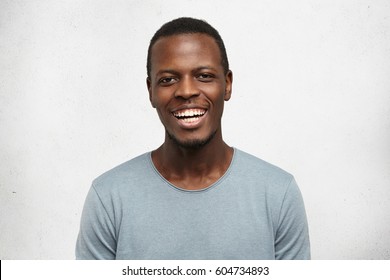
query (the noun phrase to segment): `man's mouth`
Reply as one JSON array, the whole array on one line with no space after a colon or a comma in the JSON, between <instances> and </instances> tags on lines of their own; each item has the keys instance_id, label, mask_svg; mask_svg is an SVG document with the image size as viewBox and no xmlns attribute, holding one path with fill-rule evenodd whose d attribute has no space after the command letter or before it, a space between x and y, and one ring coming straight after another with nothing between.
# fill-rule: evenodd
<instances>
[{"instance_id":1,"label":"man's mouth","mask_svg":"<svg viewBox=\"0 0 390 280\"><path fill-rule=\"evenodd\" d=\"M206 111L205 109L195 108L193 109L185 109L176 111L172 113L174 117L175 117L179 120L181 120L187 123L190 123L195 122L205 115Z\"/></svg>"}]
</instances>

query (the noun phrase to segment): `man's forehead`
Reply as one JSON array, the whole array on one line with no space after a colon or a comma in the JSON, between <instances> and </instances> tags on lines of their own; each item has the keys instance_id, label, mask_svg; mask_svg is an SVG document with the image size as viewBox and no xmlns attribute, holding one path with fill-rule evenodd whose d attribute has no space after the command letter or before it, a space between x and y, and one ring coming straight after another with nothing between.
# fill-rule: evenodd
<instances>
[{"instance_id":1,"label":"man's forehead","mask_svg":"<svg viewBox=\"0 0 390 280\"><path fill-rule=\"evenodd\" d=\"M184 43L192 44L195 42L203 45L206 47L214 46L218 48L218 46L214 38L207 34L203 33L183 33L181 34L177 34L166 36L161 37L156 41L152 47L152 52L161 47L167 48L168 46L172 48L174 48L178 46L176 45L169 45L172 44L179 43L186 44Z\"/></svg>"},{"instance_id":2,"label":"man's forehead","mask_svg":"<svg viewBox=\"0 0 390 280\"><path fill-rule=\"evenodd\" d=\"M156 41L152 47L150 55L150 75L154 77L159 72L163 69L171 68L172 69L178 69L192 71L196 68L206 66L223 71L221 52L217 43L213 37L207 34L201 33L185 33L161 37Z\"/></svg>"}]
</instances>

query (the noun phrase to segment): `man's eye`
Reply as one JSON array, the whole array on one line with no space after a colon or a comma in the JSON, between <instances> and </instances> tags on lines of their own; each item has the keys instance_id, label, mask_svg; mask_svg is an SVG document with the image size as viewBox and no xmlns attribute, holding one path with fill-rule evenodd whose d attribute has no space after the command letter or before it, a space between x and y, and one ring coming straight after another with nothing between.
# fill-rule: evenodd
<instances>
[{"instance_id":1,"label":"man's eye","mask_svg":"<svg viewBox=\"0 0 390 280\"><path fill-rule=\"evenodd\" d=\"M204 73L202 75L201 73L198 77L199 80L204 81L212 81L210 80L214 77L210 74Z\"/></svg>"},{"instance_id":2,"label":"man's eye","mask_svg":"<svg viewBox=\"0 0 390 280\"><path fill-rule=\"evenodd\" d=\"M172 84L175 80L174 78L170 77L164 77L166 78L161 78L159 81L159 83L163 85Z\"/></svg>"}]
</instances>

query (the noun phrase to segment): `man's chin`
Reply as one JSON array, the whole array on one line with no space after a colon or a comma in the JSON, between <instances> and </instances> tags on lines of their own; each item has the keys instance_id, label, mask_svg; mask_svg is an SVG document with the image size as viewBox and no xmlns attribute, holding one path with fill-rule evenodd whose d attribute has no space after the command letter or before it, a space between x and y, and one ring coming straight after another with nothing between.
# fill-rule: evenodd
<instances>
[{"instance_id":1,"label":"man's chin","mask_svg":"<svg viewBox=\"0 0 390 280\"><path fill-rule=\"evenodd\" d=\"M169 137L174 143L183 148L190 149L199 149L207 145L214 137L216 133L216 131L204 139L196 139L182 140L177 138L173 135L172 135L168 132L166 132Z\"/></svg>"}]
</instances>

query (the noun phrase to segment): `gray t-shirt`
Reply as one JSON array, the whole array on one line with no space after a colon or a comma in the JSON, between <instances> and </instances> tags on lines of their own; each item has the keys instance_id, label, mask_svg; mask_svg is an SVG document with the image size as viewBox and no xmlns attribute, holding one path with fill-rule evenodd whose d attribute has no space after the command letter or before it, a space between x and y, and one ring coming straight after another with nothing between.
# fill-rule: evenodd
<instances>
[{"instance_id":1,"label":"gray t-shirt","mask_svg":"<svg viewBox=\"0 0 390 280\"><path fill-rule=\"evenodd\" d=\"M229 168L219 180L207 188L194 191L183 190L171 184L157 171L152 161L150 152L135 158L107 172L95 179L87 196L82 215L81 225L76 247L76 259L310 259L310 250L308 228L304 206L301 194L292 175L247 153L234 148L234 155Z\"/></svg>"}]
</instances>

